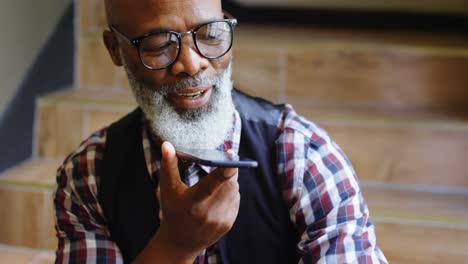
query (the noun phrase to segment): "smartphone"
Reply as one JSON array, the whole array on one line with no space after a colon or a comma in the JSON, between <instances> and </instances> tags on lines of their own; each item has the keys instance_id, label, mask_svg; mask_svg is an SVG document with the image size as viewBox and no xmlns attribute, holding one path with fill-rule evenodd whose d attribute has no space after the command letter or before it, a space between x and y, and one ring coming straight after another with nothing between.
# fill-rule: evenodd
<instances>
[{"instance_id":1,"label":"smartphone","mask_svg":"<svg viewBox=\"0 0 468 264\"><path fill-rule=\"evenodd\" d=\"M238 167L251 168L256 168L258 165L257 161L246 158L240 157L238 155L216 150L192 149L176 149L176 154L179 158L183 160L192 162L203 165L214 167L233 167L240 168Z\"/></svg>"}]
</instances>

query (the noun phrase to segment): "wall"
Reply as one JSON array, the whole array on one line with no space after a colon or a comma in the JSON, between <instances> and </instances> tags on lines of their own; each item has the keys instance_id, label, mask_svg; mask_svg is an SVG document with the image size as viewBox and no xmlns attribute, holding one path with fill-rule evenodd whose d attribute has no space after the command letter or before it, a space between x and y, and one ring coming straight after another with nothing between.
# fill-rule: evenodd
<instances>
[{"instance_id":1,"label":"wall","mask_svg":"<svg viewBox=\"0 0 468 264\"><path fill-rule=\"evenodd\" d=\"M39 52L49 37L57 22L69 2L68 0L44 0L40 1L22 0L17 0L13 1L2 1L0 4L0 62L0 118L9 104L30 67Z\"/></svg>"}]
</instances>

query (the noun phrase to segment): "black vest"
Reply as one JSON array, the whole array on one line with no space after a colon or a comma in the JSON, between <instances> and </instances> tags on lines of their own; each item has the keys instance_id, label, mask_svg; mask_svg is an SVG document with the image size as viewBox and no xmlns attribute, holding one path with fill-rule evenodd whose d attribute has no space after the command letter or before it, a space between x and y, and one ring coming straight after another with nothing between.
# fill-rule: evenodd
<instances>
[{"instance_id":1,"label":"black vest","mask_svg":"<svg viewBox=\"0 0 468 264\"><path fill-rule=\"evenodd\" d=\"M289 218L288 209L282 197L280 180L277 171L275 140L279 134L277 126L282 108L258 98L253 98L234 90L233 95L234 102L242 120L242 126L239 155L257 160L259 165L257 169L240 169L238 178L241 196L239 214L232 228L218 243L223 263L241 264L250 263L298 263L299 257L296 248L299 235ZM158 182L152 182L146 166L142 143L142 111L138 109L108 127L101 179L99 183L98 199L103 209L112 238L122 251L126 263L132 262L144 248L159 227L159 206L155 198L155 187Z\"/></svg>"}]
</instances>

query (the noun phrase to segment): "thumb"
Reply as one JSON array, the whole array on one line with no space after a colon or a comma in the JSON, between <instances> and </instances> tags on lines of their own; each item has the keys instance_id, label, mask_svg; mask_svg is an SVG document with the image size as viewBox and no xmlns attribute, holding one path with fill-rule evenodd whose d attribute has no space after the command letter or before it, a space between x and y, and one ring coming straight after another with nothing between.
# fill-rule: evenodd
<instances>
[{"instance_id":1,"label":"thumb","mask_svg":"<svg viewBox=\"0 0 468 264\"><path fill-rule=\"evenodd\" d=\"M160 186L161 192L169 191L172 192L178 192L183 191L186 187L180 178L180 175L178 167L178 161L175 150L172 144L166 141L161 146L162 157L160 171Z\"/></svg>"}]
</instances>

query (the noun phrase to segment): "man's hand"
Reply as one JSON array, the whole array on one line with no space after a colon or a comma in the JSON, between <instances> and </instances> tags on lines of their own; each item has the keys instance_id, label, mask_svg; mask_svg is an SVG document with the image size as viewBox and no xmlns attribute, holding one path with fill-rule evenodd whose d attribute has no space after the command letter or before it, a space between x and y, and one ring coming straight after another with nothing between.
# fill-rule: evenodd
<instances>
[{"instance_id":1,"label":"man's hand","mask_svg":"<svg viewBox=\"0 0 468 264\"><path fill-rule=\"evenodd\" d=\"M162 144L163 158L161 162L160 179L160 202L163 215L157 236L168 246L184 255L196 257L199 252L216 242L221 237L230 230L238 214L240 200L239 187L237 180L238 174L237 168L218 168L201 179L197 184L190 188L185 185L181 180L178 167L178 162L174 148L168 141Z\"/></svg>"}]
</instances>

